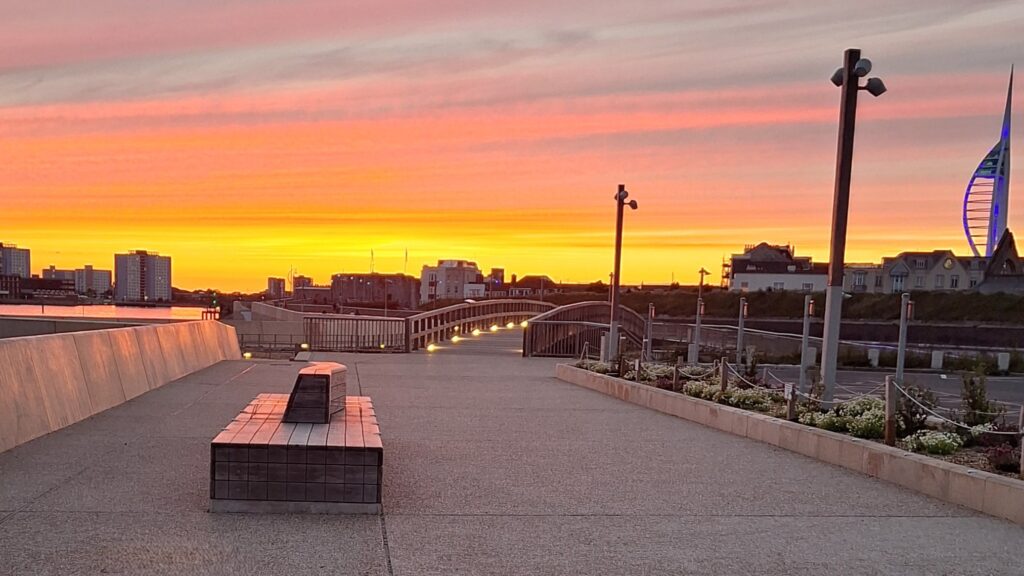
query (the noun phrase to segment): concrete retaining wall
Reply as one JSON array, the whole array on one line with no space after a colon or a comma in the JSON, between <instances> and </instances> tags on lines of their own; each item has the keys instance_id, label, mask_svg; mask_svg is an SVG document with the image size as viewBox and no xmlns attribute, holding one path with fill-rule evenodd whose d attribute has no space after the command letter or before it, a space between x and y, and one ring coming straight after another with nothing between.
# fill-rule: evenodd
<instances>
[{"instance_id":1,"label":"concrete retaining wall","mask_svg":"<svg viewBox=\"0 0 1024 576\"><path fill-rule=\"evenodd\" d=\"M140 327L4 339L0 340L0 452L82 420L176 379L225 359L239 359L240 354L234 328L215 321L196 321Z\"/></svg>"},{"instance_id":2,"label":"concrete retaining wall","mask_svg":"<svg viewBox=\"0 0 1024 576\"><path fill-rule=\"evenodd\" d=\"M0 316L0 339L50 334L121 328L146 324L150 322L114 321L84 319L36 318Z\"/></svg>"},{"instance_id":3,"label":"concrete retaining wall","mask_svg":"<svg viewBox=\"0 0 1024 576\"><path fill-rule=\"evenodd\" d=\"M947 502L956 504L1024 525L1024 481L972 469L877 443L819 429L757 413L743 410L560 364L556 368L556 377L564 381L597 391L637 405L699 423L716 429L763 442L813 458L887 481Z\"/></svg>"},{"instance_id":4,"label":"concrete retaining wall","mask_svg":"<svg viewBox=\"0 0 1024 576\"><path fill-rule=\"evenodd\" d=\"M253 302L251 306L252 320L269 320L284 321L301 322L305 316L305 313L293 311L259 302Z\"/></svg>"}]
</instances>

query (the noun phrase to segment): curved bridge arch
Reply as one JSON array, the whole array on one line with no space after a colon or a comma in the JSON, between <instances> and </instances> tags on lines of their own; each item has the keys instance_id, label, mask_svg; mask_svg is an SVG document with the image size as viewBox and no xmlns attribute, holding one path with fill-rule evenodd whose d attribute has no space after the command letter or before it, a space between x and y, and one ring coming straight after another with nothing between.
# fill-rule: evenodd
<instances>
[{"instance_id":1,"label":"curved bridge arch","mask_svg":"<svg viewBox=\"0 0 1024 576\"><path fill-rule=\"evenodd\" d=\"M523 357L538 356L571 357L580 355L585 346L591 350L599 350L601 335L610 329L610 304L605 301L588 301L558 307L537 316L529 321L523 336ZM642 348L644 336L646 332L646 322L643 316L628 308L620 305L620 330L622 335L626 337L627 345L638 349Z\"/></svg>"}]
</instances>

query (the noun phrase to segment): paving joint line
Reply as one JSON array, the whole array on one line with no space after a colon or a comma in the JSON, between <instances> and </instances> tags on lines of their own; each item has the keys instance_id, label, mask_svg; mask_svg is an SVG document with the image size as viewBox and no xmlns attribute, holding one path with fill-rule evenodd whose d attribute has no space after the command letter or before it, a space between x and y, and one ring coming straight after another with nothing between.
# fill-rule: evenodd
<instances>
[{"instance_id":1,"label":"paving joint line","mask_svg":"<svg viewBox=\"0 0 1024 576\"><path fill-rule=\"evenodd\" d=\"M379 524L381 532L382 545L383 549L385 564L388 576L394 576L394 572L391 557L390 546L386 524L386 518L383 504L381 504L381 509L379 515Z\"/></svg>"},{"instance_id":2,"label":"paving joint line","mask_svg":"<svg viewBox=\"0 0 1024 576\"><path fill-rule=\"evenodd\" d=\"M506 517L513 518L782 518L805 519L827 519L838 518L861 519L959 519L985 517L981 514L975 515L968 514L946 515L920 514L890 515L836 514L675 514L666 513L636 514L578 513L557 514L541 513L406 513L398 512L389 514L394 517L447 517L492 518Z\"/></svg>"}]
</instances>

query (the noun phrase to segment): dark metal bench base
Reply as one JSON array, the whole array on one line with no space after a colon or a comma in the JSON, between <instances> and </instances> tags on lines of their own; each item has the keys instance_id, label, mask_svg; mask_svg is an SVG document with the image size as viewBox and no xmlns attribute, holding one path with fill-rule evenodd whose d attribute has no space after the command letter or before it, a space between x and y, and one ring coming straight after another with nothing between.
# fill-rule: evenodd
<instances>
[{"instance_id":1,"label":"dark metal bench base","mask_svg":"<svg viewBox=\"0 0 1024 576\"><path fill-rule=\"evenodd\" d=\"M210 505L210 512L219 513L243 513L288 514L296 513L309 514L358 514L375 515L381 513L381 503L308 502L273 501L218 499L212 499Z\"/></svg>"},{"instance_id":2,"label":"dark metal bench base","mask_svg":"<svg viewBox=\"0 0 1024 576\"><path fill-rule=\"evenodd\" d=\"M328 423L322 424L282 422L289 395L279 394L259 394L211 443L210 468L211 511L268 512L309 511L313 513L373 513L380 509L383 465L383 449L373 407L368 397L346 397L344 410L332 414Z\"/></svg>"}]
</instances>

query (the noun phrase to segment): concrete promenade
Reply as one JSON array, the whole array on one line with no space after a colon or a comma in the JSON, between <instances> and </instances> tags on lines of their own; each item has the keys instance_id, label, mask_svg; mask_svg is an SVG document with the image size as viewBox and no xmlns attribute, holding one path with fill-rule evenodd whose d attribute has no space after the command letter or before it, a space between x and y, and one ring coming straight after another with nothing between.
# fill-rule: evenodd
<instances>
[{"instance_id":1,"label":"concrete promenade","mask_svg":"<svg viewBox=\"0 0 1024 576\"><path fill-rule=\"evenodd\" d=\"M372 396L385 443L383 516L216 515L208 513L208 440L259 392L287 392L301 363L226 361L57 432L0 454L0 574L444 574L665 574L1020 575L1024 569L1024 529L772 447L631 405L553 379L553 360L519 358L519 331L468 340L433 353L319 356L349 364L349 393Z\"/></svg>"}]
</instances>

